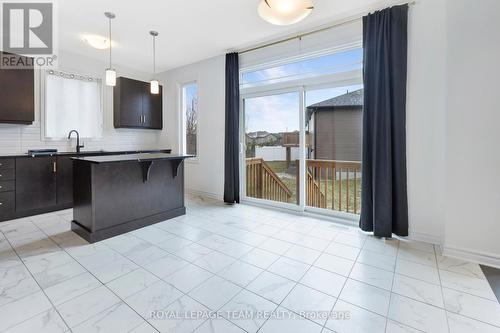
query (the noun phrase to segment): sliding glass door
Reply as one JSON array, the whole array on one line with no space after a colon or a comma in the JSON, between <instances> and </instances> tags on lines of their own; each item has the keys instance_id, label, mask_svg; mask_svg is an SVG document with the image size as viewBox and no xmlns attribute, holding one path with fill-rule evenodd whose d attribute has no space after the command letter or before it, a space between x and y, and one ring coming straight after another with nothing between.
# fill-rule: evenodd
<instances>
[{"instance_id":1,"label":"sliding glass door","mask_svg":"<svg viewBox=\"0 0 500 333\"><path fill-rule=\"evenodd\" d=\"M300 179L298 165L300 154L299 136L300 131L301 94L297 91L243 98L244 120L244 144L245 148L243 166L245 178L245 194L247 198L260 199L287 204L297 204L299 196L299 189Z\"/></svg>"},{"instance_id":2,"label":"sliding glass door","mask_svg":"<svg viewBox=\"0 0 500 333\"><path fill-rule=\"evenodd\" d=\"M359 214L361 206L361 174L362 118L363 90L360 84L340 87L305 91L306 130L310 139L306 149L306 194L306 206L314 208L345 213Z\"/></svg>"},{"instance_id":3,"label":"sliding glass door","mask_svg":"<svg viewBox=\"0 0 500 333\"><path fill-rule=\"evenodd\" d=\"M240 83L242 100L241 143L242 196L244 200L257 201L301 211L307 210L356 220L361 208L361 158L363 90L362 83L362 48L352 48L329 54L285 62L281 64L250 68L241 72Z\"/></svg>"}]
</instances>

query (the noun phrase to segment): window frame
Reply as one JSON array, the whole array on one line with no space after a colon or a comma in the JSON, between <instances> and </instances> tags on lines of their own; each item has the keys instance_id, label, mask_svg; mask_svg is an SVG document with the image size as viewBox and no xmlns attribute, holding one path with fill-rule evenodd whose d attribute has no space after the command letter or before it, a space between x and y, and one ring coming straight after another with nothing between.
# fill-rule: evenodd
<instances>
[{"instance_id":1,"label":"window frame","mask_svg":"<svg viewBox=\"0 0 500 333\"><path fill-rule=\"evenodd\" d=\"M200 103L199 84L199 79L193 79L191 80L186 80L178 83L179 108L180 130L179 141L180 153L185 155L187 147L186 127L185 92L185 87L191 85L195 84L197 89L197 97L198 105L196 117L197 126L196 131L196 155L192 158L187 159L186 162L193 164L198 164L200 159L200 151L199 147L200 143L199 136L200 138L200 126L199 107Z\"/></svg>"},{"instance_id":2,"label":"window frame","mask_svg":"<svg viewBox=\"0 0 500 333\"><path fill-rule=\"evenodd\" d=\"M49 70L40 69L38 72L38 77L40 84L40 94L39 98L40 116L40 133L41 141L48 142L65 142L68 140L64 138L55 138L47 137L46 132L46 120L47 116L46 97L46 88L47 76L53 74L49 74ZM104 137L105 125L105 104L104 100L105 96L105 86L103 85L102 76L96 76L87 74L83 74L77 71L62 69L58 69L57 72L61 72L68 74L91 77L95 79L99 80L99 91L100 95L99 99L100 103L100 115L99 117L101 129L100 136L96 137L79 137L84 140L94 142L102 141Z\"/></svg>"},{"instance_id":3,"label":"window frame","mask_svg":"<svg viewBox=\"0 0 500 333\"><path fill-rule=\"evenodd\" d=\"M261 92L269 92L275 90L281 90L295 87L306 86L328 86L330 82L346 81L346 83L353 81L360 75L362 76L362 69L344 72L306 78L302 78L262 85L247 87L240 87L240 94L250 95ZM311 52L307 52L297 55L293 55L279 59L273 59L261 63L255 64L240 68L239 75L240 82L243 82L243 75L250 72L259 71L296 63L334 54L350 51L357 49L363 48L362 40Z\"/></svg>"},{"instance_id":4,"label":"window frame","mask_svg":"<svg viewBox=\"0 0 500 333\"><path fill-rule=\"evenodd\" d=\"M359 219L359 215L339 211L327 210L306 205L305 178L306 171L304 162L306 157L305 144L305 124L306 92L312 90L335 88L362 83L363 81L362 69L343 73L331 74L304 79L294 80L261 86L246 88L240 88L240 108L241 112L239 138L240 152L239 150L240 197L242 202L262 206L288 210L294 212L305 214L311 214L334 219L350 225L357 225ZM298 194L300 198L300 204L286 203L277 202L264 199L253 198L246 195L246 177L245 154L246 150L245 135L245 99L259 97L268 96L288 92L300 92L300 132L299 139L300 161L300 178L296 181L300 182L300 190ZM297 57L288 58L278 63L283 64L312 58L320 56L362 47L359 43L349 45L321 52L313 52ZM250 67L240 69L240 79L243 72L263 69L275 66L277 62L273 61Z\"/></svg>"}]
</instances>

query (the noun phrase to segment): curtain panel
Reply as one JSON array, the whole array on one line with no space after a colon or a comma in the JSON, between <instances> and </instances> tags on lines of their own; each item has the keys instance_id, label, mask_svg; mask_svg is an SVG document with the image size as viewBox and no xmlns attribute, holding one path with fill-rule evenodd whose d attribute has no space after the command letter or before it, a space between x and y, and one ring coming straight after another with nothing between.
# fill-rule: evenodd
<instances>
[{"instance_id":1,"label":"curtain panel","mask_svg":"<svg viewBox=\"0 0 500 333\"><path fill-rule=\"evenodd\" d=\"M239 176L239 108L240 104L239 63L238 53L230 53L226 55L225 94L225 149L224 172L225 181L224 182L224 202L229 203L239 203L240 199L239 194L240 191Z\"/></svg>"},{"instance_id":2,"label":"curtain panel","mask_svg":"<svg viewBox=\"0 0 500 333\"><path fill-rule=\"evenodd\" d=\"M390 237L394 234L401 236L408 236L407 170L406 161L406 92L407 70L407 34L408 4L385 9L363 17L364 83L363 138L362 169L362 205L360 223L360 228L365 231L373 231L375 236Z\"/></svg>"}]
</instances>

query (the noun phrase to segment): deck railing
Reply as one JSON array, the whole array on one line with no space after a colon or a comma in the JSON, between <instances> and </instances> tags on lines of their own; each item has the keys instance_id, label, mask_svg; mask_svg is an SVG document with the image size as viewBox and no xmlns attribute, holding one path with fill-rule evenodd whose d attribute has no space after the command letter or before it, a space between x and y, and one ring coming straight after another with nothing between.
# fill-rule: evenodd
<instances>
[{"instance_id":1,"label":"deck railing","mask_svg":"<svg viewBox=\"0 0 500 333\"><path fill-rule=\"evenodd\" d=\"M351 161L321 160L306 160L306 205L308 206L357 214L359 214L361 209L361 162ZM293 193L265 161L261 158L250 158L246 160L246 191L247 196L281 202L291 202ZM300 171L299 162L297 159L295 165L297 174L295 178L296 180L300 179ZM299 186L300 182L296 181L296 193L300 192ZM298 201L299 195L296 195Z\"/></svg>"},{"instance_id":2,"label":"deck railing","mask_svg":"<svg viewBox=\"0 0 500 333\"><path fill-rule=\"evenodd\" d=\"M307 192L308 197L307 204L313 207L323 208L357 214L360 214L361 202L361 162L349 161L321 160L306 160L307 172L315 182L307 181ZM324 194L323 198L318 192ZM310 196L312 200L308 200Z\"/></svg>"},{"instance_id":3,"label":"deck railing","mask_svg":"<svg viewBox=\"0 0 500 333\"><path fill-rule=\"evenodd\" d=\"M287 187L266 162L261 158L251 158L246 160L246 184L247 196L252 197L288 203L289 202L293 194L291 190Z\"/></svg>"},{"instance_id":4,"label":"deck railing","mask_svg":"<svg viewBox=\"0 0 500 333\"><path fill-rule=\"evenodd\" d=\"M306 197L307 205L313 207L323 208L327 208L326 199L325 193L321 190L320 183L317 182L312 174L307 170L306 189Z\"/></svg>"}]
</instances>

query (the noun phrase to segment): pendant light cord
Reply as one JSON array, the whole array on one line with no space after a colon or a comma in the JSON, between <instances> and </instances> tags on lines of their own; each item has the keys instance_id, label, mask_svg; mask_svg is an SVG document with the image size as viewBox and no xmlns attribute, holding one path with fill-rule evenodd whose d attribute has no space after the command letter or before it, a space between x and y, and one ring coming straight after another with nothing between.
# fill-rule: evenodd
<instances>
[{"instance_id":1,"label":"pendant light cord","mask_svg":"<svg viewBox=\"0 0 500 333\"><path fill-rule=\"evenodd\" d=\"M112 65L112 43L111 26L111 18L108 18L109 22L109 44L110 42L109 49L109 68L112 69L111 67Z\"/></svg>"},{"instance_id":2,"label":"pendant light cord","mask_svg":"<svg viewBox=\"0 0 500 333\"><path fill-rule=\"evenodd\" d=\"M156 48L155 44L156 36L153 36L153 77L156 73L156 63L155 58L156 52Z\"/></svg>"}]
</instances>

